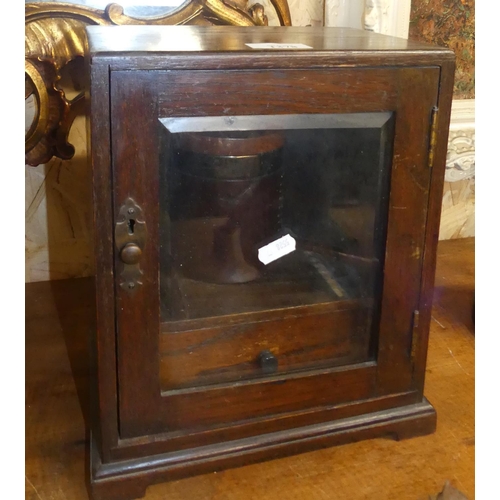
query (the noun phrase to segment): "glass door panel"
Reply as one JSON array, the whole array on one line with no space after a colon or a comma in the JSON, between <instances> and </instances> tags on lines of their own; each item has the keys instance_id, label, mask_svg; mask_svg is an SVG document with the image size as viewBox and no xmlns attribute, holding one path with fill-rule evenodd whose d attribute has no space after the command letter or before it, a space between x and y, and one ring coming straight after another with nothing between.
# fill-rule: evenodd
<instances>
[{"instance_id":1,"label":"glass door panel","mask_svg":"<svg viewBox=\"0 0 500 500\"><path fill-rule=\"evenodd\" d=\"M160 142L160 378L162 391L248 380L280 374L364 362L375 358L380 311L393 135L393 113L378 113L193 117L162 118L159 122Z\"/></svg>"}]
</instances>

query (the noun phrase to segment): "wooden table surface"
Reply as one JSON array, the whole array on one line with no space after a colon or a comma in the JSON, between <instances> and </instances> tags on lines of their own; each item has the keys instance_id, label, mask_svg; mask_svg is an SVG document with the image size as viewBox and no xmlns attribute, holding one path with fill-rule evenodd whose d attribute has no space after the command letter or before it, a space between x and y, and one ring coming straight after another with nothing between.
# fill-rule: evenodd
<instances>
[{"instance_id":1,"label":"wooden table surface","mask_svg":"<svg viewBox=\"0 0 500 500\"><path fill-rule=\"evenodd\" d=\"M269 500L378 499L427 500L438 493L447 480L470 500L474 499L475 343L471 312L474 290L474 238L440 242L431 329L425 395L437 409L438 421L436 434L398 442L387 439L378 439L326 449L272 461L152 486L147 491L146 500L217 500L250 499ZM26 500L86 500L88 496L85 478L88 460L86 423L88 419L87 350L91 293L91 282L87 278L26 284L26 468Z\"/></svg>"}]
</instances>

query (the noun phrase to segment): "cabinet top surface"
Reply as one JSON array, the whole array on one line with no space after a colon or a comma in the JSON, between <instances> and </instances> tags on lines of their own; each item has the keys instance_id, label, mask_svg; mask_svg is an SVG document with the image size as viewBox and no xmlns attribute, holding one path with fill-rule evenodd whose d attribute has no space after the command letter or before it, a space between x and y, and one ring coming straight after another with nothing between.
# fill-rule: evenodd
<instances>
[{"instance_id":1,"label":"cabinet top surface","mask_svg":"<svg viewBox=\"0 0 500 500\"><path fill-rule=\"evenodd\" d=\"M149 55L184 54L242 53L246 56L285 52L290 55L307 52L316 54L339 53L372 53L383 52L398 53L407 56L413 53L450 57L454 54L447 48L413 42L408 40L350 28L318 27L257 27L205 26L87 26L90 51L93 58L100 55L111 56L122 56L134 53L145 53Z\"/></svg>"}]
</instances>

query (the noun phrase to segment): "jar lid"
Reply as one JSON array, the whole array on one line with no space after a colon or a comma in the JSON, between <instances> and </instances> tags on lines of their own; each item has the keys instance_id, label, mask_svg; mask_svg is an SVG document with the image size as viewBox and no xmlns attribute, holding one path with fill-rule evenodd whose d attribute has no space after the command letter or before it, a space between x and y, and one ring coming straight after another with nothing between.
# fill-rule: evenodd
<instances>
[{"instance_id":1,"label":"jar lid","mask_svg":"<svg viewBox=\"0 0 500 500\"><path fill-rule=\"evenodd\" d=\"M185 174L207 179L218 180L235 180L254 179L278 173L281 168L281 162L279 158L279 150L274 150L257 155L243 156L219 156L199 153L182 149L176 152L174 162L175 168Z\"/></svg>"},{"instance_id":2,"label":"jar lid","mask_svg":"<svg viewBox=\"0 0 500 500\"><path fill-rule=\"evenodd\" d=\"M209 155L220 156L249 156L258 155L278 149L282 147L284 143L284 137L282 133L274 132L240 131L242 132L211 132L189 133L180 134L178 146L183 149L193 152Z\"/></svg>"}]
</instances>

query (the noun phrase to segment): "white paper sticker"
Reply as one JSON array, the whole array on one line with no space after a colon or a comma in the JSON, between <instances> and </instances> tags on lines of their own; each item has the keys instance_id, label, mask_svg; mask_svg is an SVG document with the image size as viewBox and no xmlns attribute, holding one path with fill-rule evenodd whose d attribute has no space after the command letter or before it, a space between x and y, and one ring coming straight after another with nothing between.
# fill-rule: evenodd
<instances>
[{"instance_id":1,"label":"white paper sticker","mask_svg":"<svg viewBox=\"0 0 500 500\"><path fill-rule=\"evenodd\" d=\"M258 250L258 258L262 263L266 265L292 252L296 249L296 242L294 238L290 235L286 235L266 245Z\"/></svg>"},{"instance_id":2,"label":"white paper sticker","mask_svg":"<svg viewBox=\"0 0 500 500\"><path fill-rule=\"evenodd\" d=\"M247 46L253 49L279 49L283 50L292 49L312 49L312 47L304 44L298 43L246 43Z\"/></svg>"}]
</instances>

